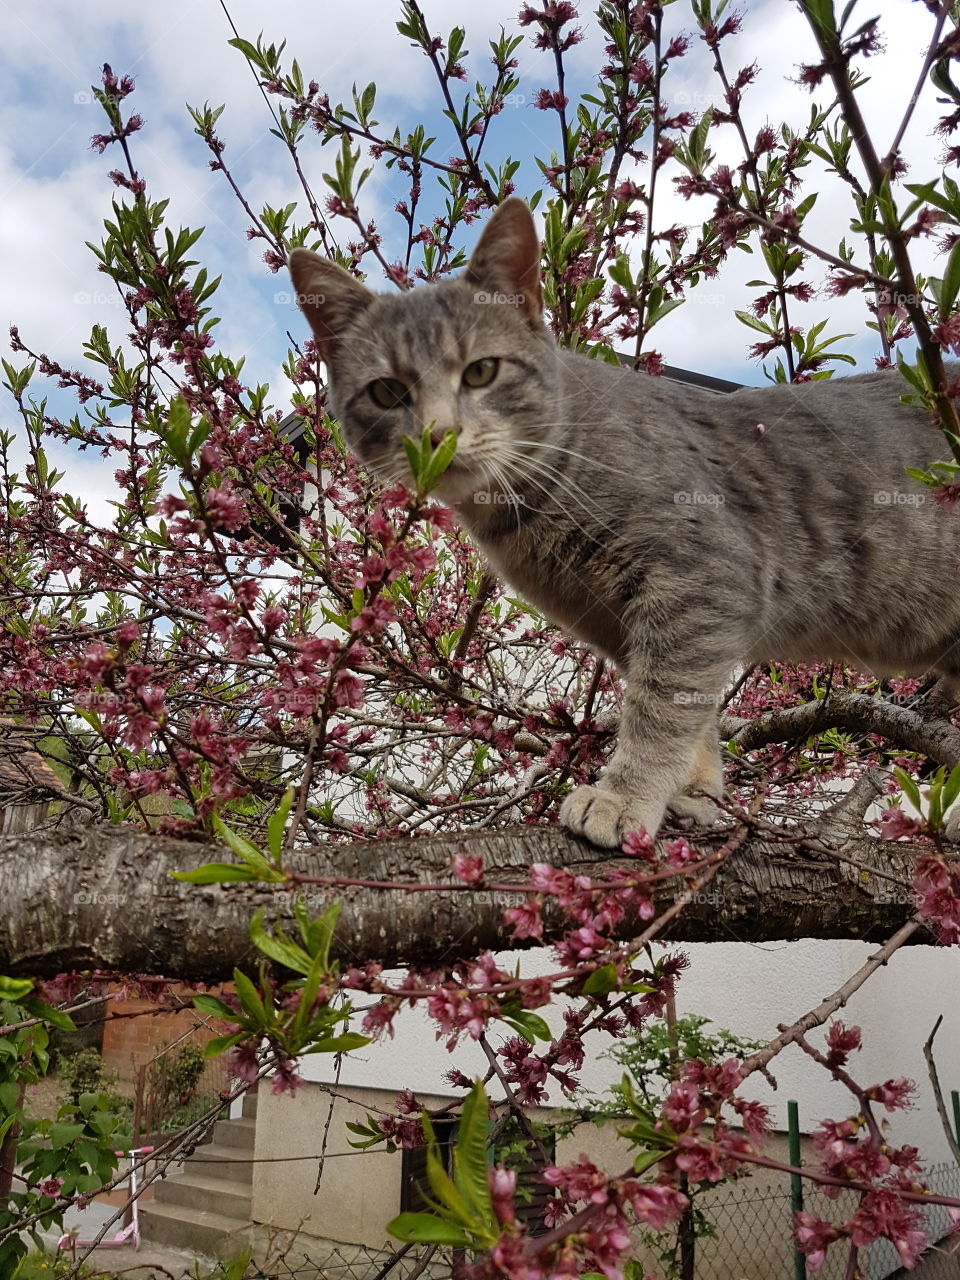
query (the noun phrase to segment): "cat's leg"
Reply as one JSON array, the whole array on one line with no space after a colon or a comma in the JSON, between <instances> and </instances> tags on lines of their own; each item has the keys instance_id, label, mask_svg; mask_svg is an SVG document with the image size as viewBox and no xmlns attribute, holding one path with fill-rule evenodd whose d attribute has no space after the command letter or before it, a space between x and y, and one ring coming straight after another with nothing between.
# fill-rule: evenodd
<instances>
[{"instance_id":1,"label":"cat's leg","mask_svg":"<svg viewBox=\"0 0 960 1280\"><path fill-rule=\"evenodd\" d=\"M723 775L719 744L719 736L715 717L711 716L705 732L697 746L693 763L693 770L683 790L673 795L668 802L668 810L676 817L687 820L698 826L710 826L716 819L718 811L714 798L719 798L723 792Z\"/></svg>"},{"instance_id":2,"label":"cat's leg","mask_svg":"<svg viewBox=\"0 0 960 1280\"><path fill-rule=\"evenodd\" d=\"M945 720L949 720L952 712L960 703L960 660L953 648L941 665L941 680L931 693L928 703L928 710ZM956 800L950 807L944 816L944 834L949 841L960 844L960 800Z\"/></svg>"},{"instance_id":3,"label":"cat's leg","mask_svg":"<svg viewBox=\"0 0 960 1280\"><path fill-rule=\"evenodd\" d=\"M643 827L653 835L659 829L668 806L675 798L686 806L687 815L710 822L715 814L708 799L684 795L693 785L720 794L719 754L716 745L708 749L708 735L715 737L715 709L727 672L727 665L691 674L688 668L681 673L654 669L648 658L640 656L627 667L627 687L616 749L598 784L574 788L561 807L560 820L572 831L603 847L618 847L628 832Z\"/></svg>"}]
</instances>

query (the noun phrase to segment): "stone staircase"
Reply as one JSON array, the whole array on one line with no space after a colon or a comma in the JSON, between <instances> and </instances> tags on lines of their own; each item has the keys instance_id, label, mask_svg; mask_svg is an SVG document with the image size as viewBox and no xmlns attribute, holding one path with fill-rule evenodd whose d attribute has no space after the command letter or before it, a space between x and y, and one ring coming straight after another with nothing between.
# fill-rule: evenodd
<instances>
[{"instance_id":1,"label":"stone staircase","mask_svg":"<svg viewBox=\"0 0 960 1280\"><path fill-rule=\"evenodd\" d=\"M183 1162L179 1172L168 1175L154 1184L156 1190L153 1200L141 1205L139 1217L141 1234L145 1243L169 1246L214 1257L238 1254L251 1242L251 1203L256 1120L256 1094L244 1096L242 1117L215 1123L212 1142L197 1147L195 1152Z\"/></svg>"}]
</instances>

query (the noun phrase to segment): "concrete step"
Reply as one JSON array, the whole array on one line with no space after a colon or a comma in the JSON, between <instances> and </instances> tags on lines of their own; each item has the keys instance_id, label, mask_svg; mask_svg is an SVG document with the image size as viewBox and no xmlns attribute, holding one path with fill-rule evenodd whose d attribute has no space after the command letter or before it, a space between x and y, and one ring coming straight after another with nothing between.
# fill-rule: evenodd
<instances>
[{"instance_id":1,"label":"concrete step","mask_svg":"<svg viewBox=\"0 0 960 1280\"><path fill-rule=\"evenodd\" d=\"M215 1143L240 1148L252 1153L255 1145L256 1129L256 1119L248 1117L239 1117L235 1119L217 1121L214 1127L213 1138Z\"/></svg>"},{"instance_id":2,"label":"concrete step","mask_svg":"<svg viewBox=\"0 0 960 1280\"><path fill-rule=\"evenodd\" d=\"M228 1257L238 1254L250 1243L251 1223L221 1214L197 1209L182 1205L166 1205L154 1200L141 1208L139 1217L143 1239L151 1244L167 1245L213 1257Z\"/></svg>"},{"instance_id":3,"label":"concrete step","mask_svg":"<svg viewBox=\"0 0 960 1280\"><path fill-rule=\"evenodd\" d=\"M235 1146L215 1142L198 1146L194 1154L185 1161L183 1168L202 1177L216 1179L222 1179L251 1184L253 1167L251 1151Z\"/></svg>"},{"instance_id":4,"label":"concrete step","mask_svg":"<svg viewBox=\"0 0 960 1280\"><path fill-rule=\"evenodd\" d=\"M237 1220L249 1221L251 1217L251 1186L238 1181L204 1175L189 1167L189 1163L182 1174L170 1176L155 1182L155 1202L167 1205L184 1205L204 1211L218 1213Z\"/></svg>"},{"instance_id":5,"label":"concrete step","mask_svg":"<svg viewBox=\"0 0 960 1280\"><path fill-rule=\"evenodd\" d=\"M242 1112L243 1117L248 1118L255 1119L257 1114L257 1100L258 1096L257 1092L248 1092L243 1095Z\"/></svg>"}]
</instances>

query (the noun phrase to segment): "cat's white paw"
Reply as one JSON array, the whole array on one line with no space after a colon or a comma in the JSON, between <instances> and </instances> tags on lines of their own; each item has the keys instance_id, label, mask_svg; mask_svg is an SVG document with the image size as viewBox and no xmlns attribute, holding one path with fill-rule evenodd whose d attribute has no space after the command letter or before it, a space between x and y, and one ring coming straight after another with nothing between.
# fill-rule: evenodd
<instances>
[{"instance_id":1,"label":"cat's white paw","mask_svg":"<svg viewBox=\"0 0 960 1280\"><path fill-rule=\"evenodd\" d=\"M708 796L691 796L680 793L669 800L668 809L671 815L686 824L700 828L712 826L717 820L719 812L716 802Z\"/></svg>"},{"instance_id":2,"label":"cat's white paw","mask_svg":"<svg viewBox=\"0 0 960 1280\"><path fill-rule=\"evenodd\" d=\"M947 839L952 842L960 843L960 802L958 802L948 811L945 820L945 834Z\"/></svg>"},{"instance_id":3,"label":"cat's white paw","mask_svg":"<svg viewBox=\"0 0 960 1280\"><path fill-rule=\"evenodd\" d=\"M661 818L652 814L650 805L634 796L595 786L582 785L576 788L564 799L560 812L560 822L575 834L584 837L597 846L618 849L629 832L644 828L655 834Z\"/></svg>"}]
</instances>

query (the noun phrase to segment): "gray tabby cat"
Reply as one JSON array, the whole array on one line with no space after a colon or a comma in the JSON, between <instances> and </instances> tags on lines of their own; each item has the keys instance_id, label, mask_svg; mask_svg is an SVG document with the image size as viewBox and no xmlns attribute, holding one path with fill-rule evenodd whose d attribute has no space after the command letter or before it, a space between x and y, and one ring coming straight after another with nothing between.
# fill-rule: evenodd
<instances>
[{"instance_id":1,"label":"gray tabby cat","mask_svg":"<svg viewBox=\"0 0 960 1280\"><path fill-rule=\"evenodd\" d=\"M290 255L291 275L329 376L331 406L357 456L388 481L409 475L401 440L418 439L425 424L456 431L459 447L437 495L454 508L497 572L553 621L615 663L628 684L617 747L599 783L575 788L562 805L561 821L599 846L616 847L633 828L656 833L667 811L702 824L713 820L722 785L717 726L717 704L733 666L762 660L846 660L863 669L960 674L960 523L904 475L906 465L925 466L938 454L939 438L925 413L898 403L903 384L895 372L716 395L559 350L543 323L537 230L526 204L510 198L493 214L462 277L399 295L374 295L334 263L299 248Z\"/></svg>"}]
</instances>

